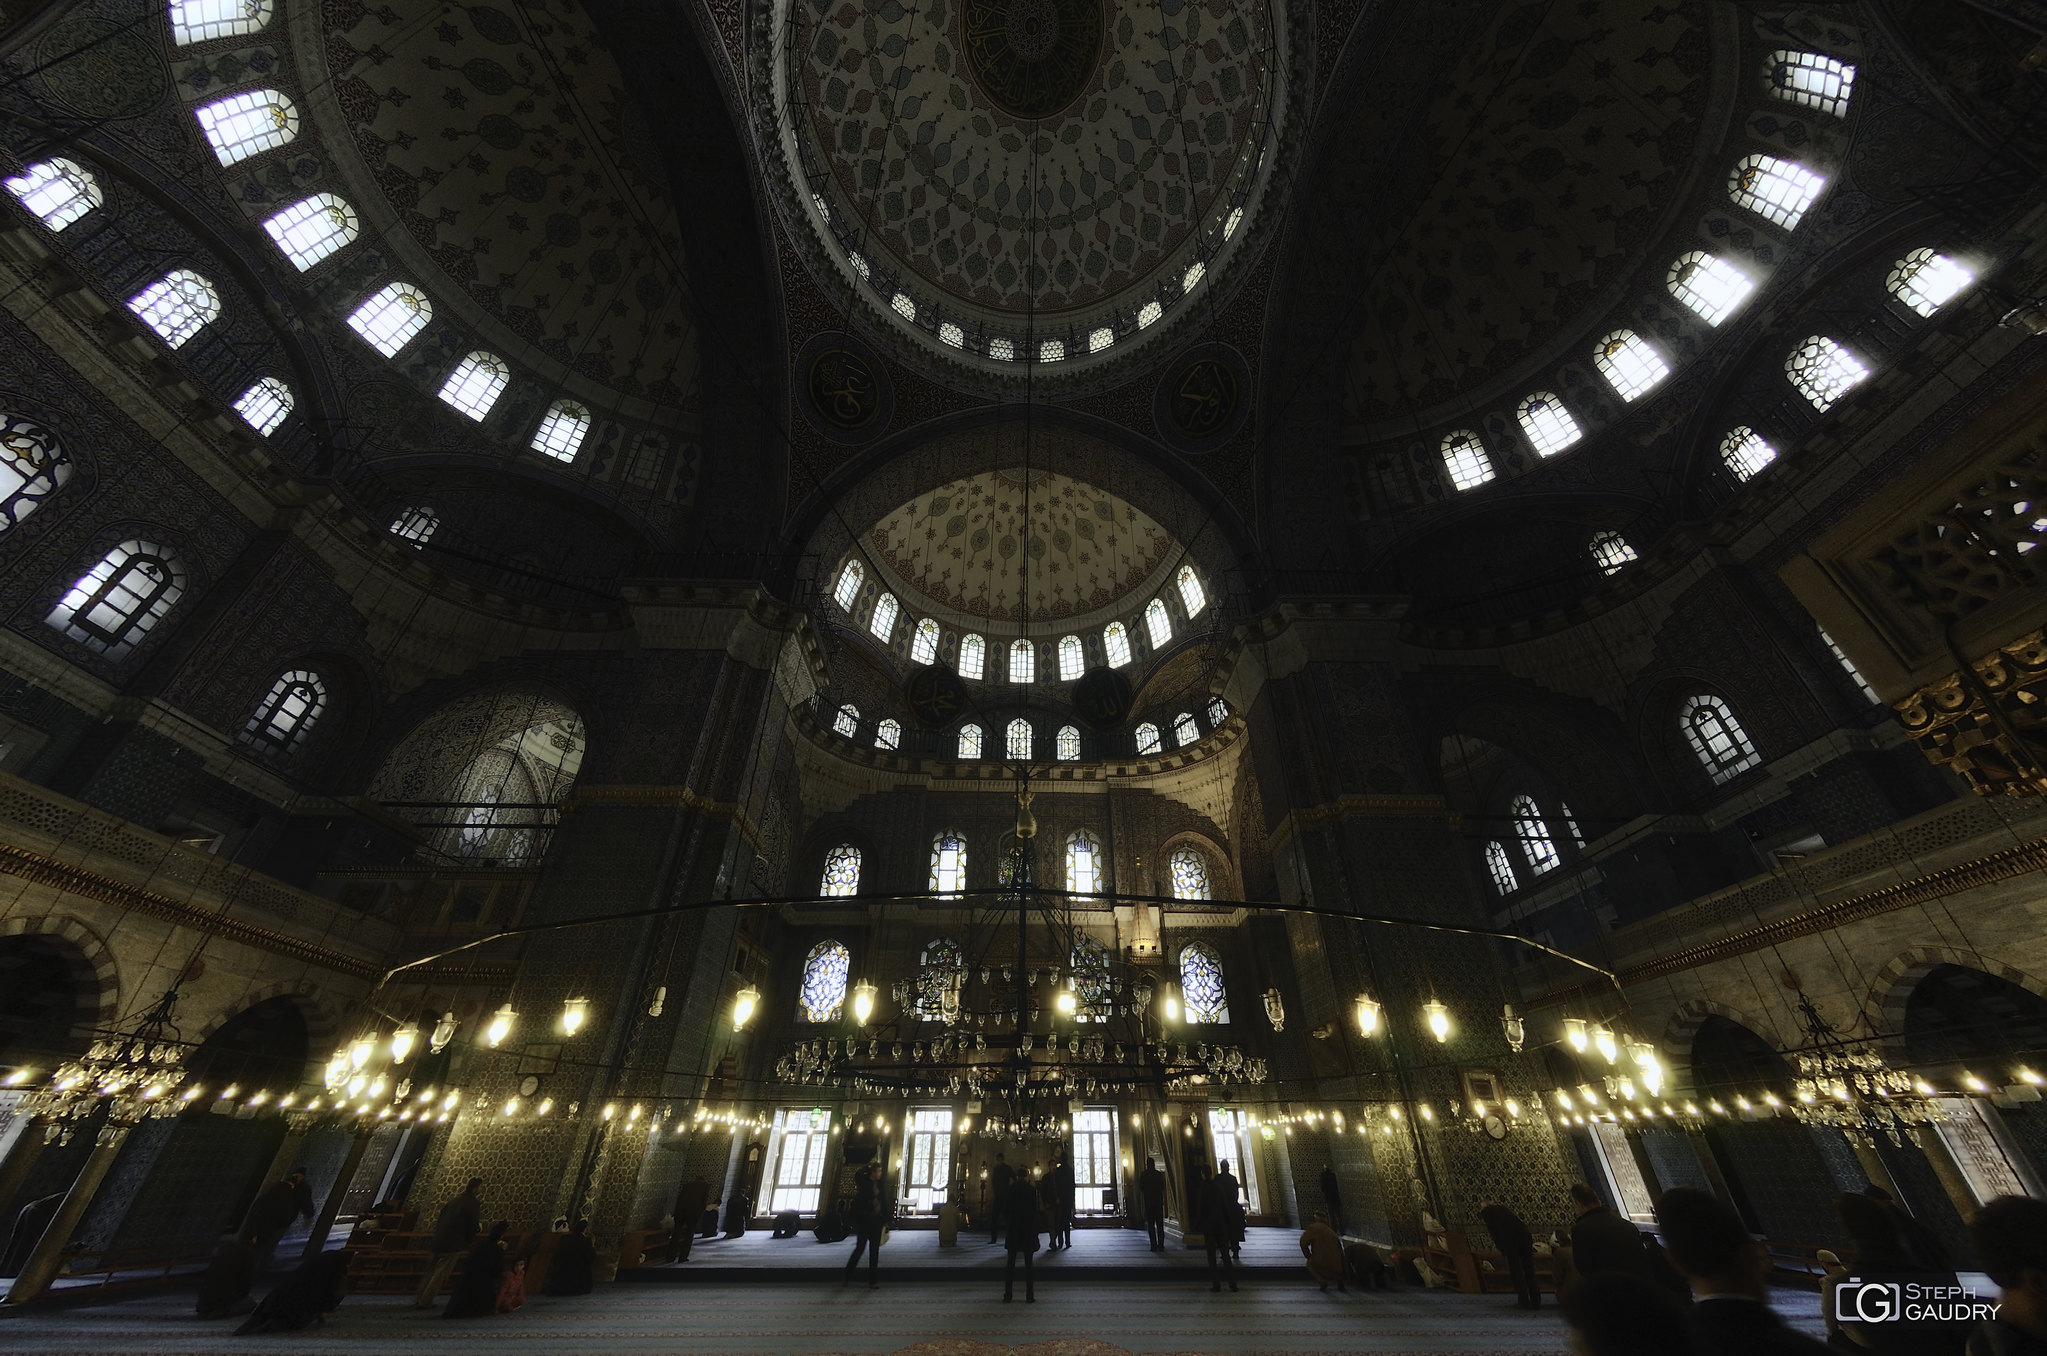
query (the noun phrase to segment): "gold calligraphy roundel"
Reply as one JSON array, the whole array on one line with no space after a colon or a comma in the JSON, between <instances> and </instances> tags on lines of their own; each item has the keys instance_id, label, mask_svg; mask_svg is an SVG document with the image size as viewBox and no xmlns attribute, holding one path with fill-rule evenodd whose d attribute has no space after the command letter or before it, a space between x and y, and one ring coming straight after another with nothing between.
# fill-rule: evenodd
<instances>
[{"instance_id":1,"label":"gold calligraphy roundel","mask_svg":"<svg viewBox=\"0 0 2047 1356\"><path fill-rule=\"evenodd\" d=\"M1183 452L1200 454L1221 447L1241 428L1250 409L1251 373L1241 354L1225 343L1208 343L1186 352L1169 367L1155 393L1154 414L1158 429L1165 440Z\"/></svg>"},{"instance_id":2,"label":"gold calligraphy roundel","mask_svg":"<svg viewBox=\"0 0 2047 1356\"><path fill-rule=\"evenodd\" d=\"M879 433L888 424L892 408L892 390L880 363L862 343L845 334L826 333L814 336L799 353L796 368L801 375L804 412L814 427L839 442L863 442Z\"/></svg>"},{"instance_id":3,"label":"gold calligraphy roundel","mask_svg":"<svg viewBox=\"0 0 2047 1356\"><path fill-rule=\"evenodd\" d=\"M1088 86L1101 56L1105 26L1103 0L964 0L960 7L960 42L966 66L982 93L1000 109L1020 119L1035 120L1055 116L1072 104Z\"/></svg>"}]
</instances>

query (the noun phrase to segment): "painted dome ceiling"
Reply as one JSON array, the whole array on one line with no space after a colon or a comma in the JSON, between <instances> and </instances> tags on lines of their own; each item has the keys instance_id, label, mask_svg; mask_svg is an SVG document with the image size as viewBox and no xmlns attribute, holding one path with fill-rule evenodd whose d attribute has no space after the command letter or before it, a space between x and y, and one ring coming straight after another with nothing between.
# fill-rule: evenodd
<instances>
[{"instance_id":1,"label":"painted dome ceiling","mask_svg":"<svg viewBox=\"0 0 2047 1356\"><path fill-rule=\"evenodd\" d=\"M655 146L590 18L577 0L525 0L509 6L366 5L356 0L329 0L294 10L325 30L302 48L319 53L328 70L308 73L308 87L332 86L319 109L362 155L360 169L402 229L387 241L394 250L439 271L469 302L465 315L516 363L572 372L606 392L671 408L690 404L698 371L679 231Z\"/></svg>"},{"instance_id":2,"label":"painted dome ceiling","mask_svg":"<svg viewBox=\"0 0 2047 1356\"><path fill-rule=\"evenodd\" d=\"M1361 259L1384 261L1366 299L1366 322L1353 338L1344 397L1353 422L1413 418L1465 394L1553 345L1560 332L1597 319L1620 298L1684 201L1703 138L1722 135L1708 117L1712 56L1704 4L1691 0L1649 7L1629 0L1507 8L1443 87L1425 121L1434 188L1410 218L1381 219L1352 242Z\"/></svg>"},{"instance_id":3,"label":"painted dome ceiling","mask_svg":"<svg viewBox=\"0 0 2047 1356\"><path fill-rule=\"evenodd\" d=\"M952 621L1020 620L1020 553L1028 557L1029 615L1034 622L1091 616L1151 587L1181 555L1180 545L1169 531L1126 500L1057 472L1011 469L980 473L949 482L893 510L865 534L868 556L892 579L912 608L947 613Z\"/></svg>"},{"instance_id":4,"label":"painted dome ceiling","mask_svg":"<svg viewBox=\"0 0 2047 1356\"><path fill-rule=\"evenodd\" d=\"M810 228L887 323L956 359L1044 359L1046 339L1060 344L1059 360L1077 367L1160 334L1241 243L1272 157L1285 44L1264 0L935 0L927 6L824 0L790 0L776 77L783 144Z\"/></svg>"}]
</instances>

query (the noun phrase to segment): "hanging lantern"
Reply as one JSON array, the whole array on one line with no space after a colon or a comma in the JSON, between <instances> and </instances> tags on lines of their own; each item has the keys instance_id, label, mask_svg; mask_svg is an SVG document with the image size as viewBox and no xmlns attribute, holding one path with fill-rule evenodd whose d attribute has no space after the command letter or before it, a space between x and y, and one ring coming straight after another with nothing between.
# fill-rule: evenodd
<instances>
[{"instance_id":1,"label":"hanging lantern","mask_svg":"<svg viewBox=\"0 0 2047 1356\"><path fill-rule=\"evenodd\" d=\"M735 994L732 1018L733 1027L735 1031L743 1030L757 1009L760 999L759 989L749 983Z\"/></svg>"},{"instance_id":2,"label":"hanging lantern","mask_svg":"<svg viewBox=\"0 0 2047 1356\"><path fill-rule=\"evenodd\" d=\"M1588 1044L1587 1021L1579 1017L1565 1017L1561 1023L1566 1041L1575 1052L1582 1053L1587 1049Z\"/></svg>"},{"instance_id":3,"label":"hanging lantern","mask_svg":"<svg viewBox=\"0 0 2047 1356\"><path fill-rule=\"evenodd\" d=\"M1180 1016L1180 1002L1177 982L1167 981L1160 1007L1162 1020L1168 1023L1178 1022Z\"/></svg>"},{"instance_id":4,"label":"hanging lantern","mask_svg":"<svg viewBox=\"0 0 2047 1356\"><path fill-rule=\"evenodd\" d=\"M1450 1034L1451 1026L1448 1008L1439 1000L1433 998L1422 1006L1422 1010L1425 1022L1430 1032L1439 1043L1447 1041Z\"/></svg>"},{"instance_id":5,"label":"hanging lantern","mask_svg":"<svg viewBox=\"0 0 2047 1356\"><path fill-rule=\"evenodd\" d=\"M1603 1058L1610 1064L1616 1063L1618 1059L1619 1049L1615 1035L1608 1026L1602 1024L1592 1029L1591 1036L1593 1043Z\"/></svg>"},{"instance_id":6,"label":"hanging lantern","mask_svg":"<svg viewBox=\"0 0 2047 1356\"><path fill-rule=\"evenodd\" d=\"M857 1026L866 1026L874 1012L877 989L870 981L862 980L852 986L851 994L852 1002L852 1016Z\"/></svg>"},{"instance_id":7,"label":"hanging lantern","mask_svg":"<svg viewBox=\"0 0 2047 1356\"><path fill-rule=\"evenodd\" d=\"M1377 1035L1381 1030L1381 1021L1383 1005L1368 994L1360 993L1354 1001L1355 1020L1361 1035L1369 1038Z\"/></svg>"},{"instance_id":8,"label":"hanging lantern","mask_svg":"<svg viewBox=\"0 0 2047 1356\"><path fill-rule=\"evenodd\" d=\"M567 1036L573 1037L587 1020L589 1004L587 998L573 997L566 1000L560 1022L562 1029Z\"/></svg>"},{"instance_id":9,"label":"hanging lantern","mask_svg":"<svg viewBox=\"0 0 2047 1356\"><path fill-rule=\"evenodd\" d=\"M457 1028L458 1020L455 1013L450 1009L441 1016L429 1038L429 1049L431 1053L439 1053L451 1040Z\"/></svg>"},{"instance_id":10,"label":"hanging lantern","mask_svg":"<svg viewBox=\"0 0 2047 1356\"><path fill-rule=\"evenodd\" d=\"M511 1031L518 1015L508 1001L497 1010L485 1031L485 1041L488 1046L495 1048L502 1044Z\"/></svg>"},{"instance_id":11,"label":"hanging lantern","mask_svg":"<svg viewBox=\"0 0 2047 1356\"><path fill-rule=\"evenodd\" d=\"M1521 1052L1525 1041L1525 1024L1512 1003L1507 1003L1503 1005L1502 1024L1503 1034L1512 1052L1517 1054Z\"/></svg>"},{"instance_id":12,"label":"hanging lantern","mask_svg":"<svg viewBox=\"0 0 2047 1356\"><path fill-rule=\"evenodd\" d=\"M389 1046L391 1062L395 1064L401 1064L405 1062L417 1044L420 1032L416 1023L408 1021L397 1029L392 1035Z\"/></svg>"},{"instance_id":13,"label":"hanging lantern","mask_svg":"<svg viewBox=\"0 0 2047 1356\"><path fill-rule=\"evenodd\" d=\"M371 1036L361 1036L351 1043L348 1054L351 1068L358 1070L362 1069L374 1054L377 1042Z\"/></svg>"}]
</instances>

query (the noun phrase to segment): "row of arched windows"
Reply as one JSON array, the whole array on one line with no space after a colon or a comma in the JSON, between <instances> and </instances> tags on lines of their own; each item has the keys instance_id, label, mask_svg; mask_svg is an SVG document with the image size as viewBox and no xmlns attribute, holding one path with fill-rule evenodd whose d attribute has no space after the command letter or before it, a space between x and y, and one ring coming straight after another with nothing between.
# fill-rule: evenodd
<instances>
[{"instance_id":1,"label":"row of arched windows","mask_svg":"<svg viewBox=\"0 0 2047 1356\"><path fill-rule=\"evenodd\" d=\"M934 837L931 851L928 890L938 898L953 899L967 886L967 838L957 830L943 830ZM1099 837L1088 829L1070 832L1065 842L1065 890L1077 894L1100 894L1104 888L1103 846ZM1167 872L1173 898L1192 901L1211 899L1212 888L1208 860L1198 848L1184 843L1167 855ZM844 842L826 852L818 895L832 899L858 895L863 855L859 847Z\"/></svg>"},{"instance_id":2,"label":"row of arched windows","mask_svg":"<svg viewBox=\"0 0 2047 1356\"><path fill-rule=\"evenodd\" d=\"M797 1016L814 1025L841 1020L851 975L851 952L843 942L828 938L815 944L805 958L798 985ZM957 1014L959 992L966 980L966 952L953 937L937 937L921 951L919 983L906 1002L907 1015L928 1021L950 1020ZM1225 1024L1230 1020L1220 953L1209 943L1197 941L1186 944L1179 953L1179 981L1184 1019L1194 1024ZM1109 952L1101 942L1085 936L1075 942L1068 957L1083 1008L1075 1020L1107 1020L1086 1014L1108 991Z\"/></svg>"},{"instance_id":3,"label":"row of arched windows","mask_svg":"<svg viewBox=\"0 0 2047 1356\"><path fill-rule=\"evenodd\" d=\"M1002 757L1009 760L1031 760L1038 757L1035 726L1028 719L1019 716L1005 727ZM985 727L971 721L960 727L957 738L957 758L975 762L988 756ZM1081 733L1076 725L1061 725L1054 736L1053 757L1059 761L1078 761L1082 756ZM1140 757L1164 753L1167 743L1159 725L1149 721L1138 724L1135 731L1135 748ZM859 737L862 717L857 704L842 703L831 716L832 731L851 740ZM1204 733L1192 712L1182 712L1169 723L1173 746L1184 747L1198 741ZM874 747L888 752L901 748L902 726L895 718L882 718L875 726ZM1213 696L1205 707L1210 731L1220 727L1230 716L1226 701ZM394 524L393 531L405 536L400 524Z\"/></svg>"},{"instance_id":4,"label":"row of arched windows","mask_svg":"<svg viewBox=\"0 0 2047 1356\"><path fill-rule=\"evenodd\" d=\"M840 609L852 615L858 607L867 575L862 561L850 557L843 565L831 592ZM938 662L943 631L936 620L928 617L917 621L910 631L910 660L919 666ZM1029 684L1037 681L1037 649L1033 642L1020 638L1009 642L1005 675L1012 684ZM869 633L884 644L892 643L902 607L894 594L883 591L876 600L866 623ZM954 667L962 677L979 680L987 676L987 641L982 635L970 633L961 638ZM1085 647L1079 634L1062 636L1054 648L1059 682L1078 681L1086 669ZM1170 643L1174 633L1173 620L1164 599L1155 597L1145 607L1141 620L1151 649L1158 650ZM1109 667L1118 668L1131 664L1134 656L1128 630L1122 620L1108 622L1101 632L1102 656ZM1191 564L1178 570L1174 585L1186 617L1193 619L1204 610L1208 601L1205 587Z\"/></svg>"}]
</instances>

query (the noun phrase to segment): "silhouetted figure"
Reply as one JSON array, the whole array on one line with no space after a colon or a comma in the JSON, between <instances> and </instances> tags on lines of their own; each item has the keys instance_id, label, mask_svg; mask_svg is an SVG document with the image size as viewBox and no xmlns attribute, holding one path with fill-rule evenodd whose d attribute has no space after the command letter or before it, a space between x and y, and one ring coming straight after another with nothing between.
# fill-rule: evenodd
<instances>
[{"instance_id":1,"label":"silhouetted figure","mask_svg":"<svg viewBox=\"0 0 2047 1356\"><path fill-rule=\"evenodd\" d=\"M1015 1180L1014 1170L1007 1164L1002 1153L998 1151L991 1174L991 1230L990 1243L1000 1241L1002 1227L1007 1215L1008 1203Z\"/></svg>"},{"instance_id":2,"label":"silhouetted figure","mask_svg":"<svg viewBox=\"0 0 2047 1356\"><path fill-rule=\"evenodd\" d=\"M247 1320L234 1332L237 1336L282 1331L296 1331L324 1321L324 1315L338 1307L348 1292L348 1252L340 1249L322 1252L304 1261L258 1304Z\"/></svg>"},{"instance_id":3,"label":"silhouetted figure","mask_svg":"<svg viewBox=\"0 0 2047 1356\"><path fill-rule=\"evenodd\" d=\"M1071 1172L1062 1155L1044 1175L1039 1184L1043 1202L1044 1223L1049 1236L1048 1251L1070 1246L1070 1235L1073 1206L1073 1181Z\"/></svg>"},{"instance_id":4,"label":"silhouetted figure","mask_svg":"<svg viewBox=\"0 0 2047 1356\"><path fill-rule=\"evenodd\" d=\"M439 1212L429 1246L430 1262L428 1270L415 1297L414 1308L431 1308L460 1260L471 1245L480 1227L480 1190L484 1179L475 1177L470 1179L463 1193L446 1203Z\"/></svg>"},{"instance_id":5,"label":"silhouetted figure","mask_svg":"<svg viewBox=\"0 0 2047 1356\"><path fill-rule=\"evenodd\" d=\"M314 1217L316 1209L306 1171L303 1167L294 1167L290 1172L259 1195L250 1210L248 1228L256 1240L255 1266L259 1271L267 1267L277 1244L294 1220L302 1216L310 1222Z\"/></svg>"},{"instance_id":6,"label":"silhouetted figure","mask_svg":"<svg viewBox=\"0 0 2047 1356\"><path fill-rule=\"evenodd\" d=\"M1328 1218L1333 1228L1339 1235L1345 1231L1345 1227L1341 1201L1339 1181L1331 1165L1326 1164L1320 1173L1319 1186L1328 1210Z\"/></svg>"},{"instance_id":7,"label":"silhouetted figure","mask_svg":"<svg viewBox=\"0 0 2047 1356\"><path fill-rule=\"evenodd\" d=\"M1318 1212L1315 1218L1304 1230L1300 1239L1300 1247L1311 1275L1317 1280L1319 1289L1325 1292L1333 1280L1340 1290L1348 1291L1344 1279L1346 1266L1340 1237L1327 1221L1326 1212Z\"/></svg>"},{"instance_id":8,"label":"silhouetted figure","mask_svg":"<svg viewBox=\"0 0 2047 1356\"><path fill-rule=\"evenodd\" d=\"M1851 1242L1848 1270L1866 1282L1908 1278L1919 1283L1958 1288L1960 1282L1952 1268L1944 1265L1948 1256L1943 1246L1930 1258L1914 1245L1906 1216L1894 1204L1859 1193L1838 1195L1835 1206ZM1885 1356L1961 1356L1969 1334L1965 1325L1945 1322L1912 1321L1902 1316L1881 1322L1864 1322L1843 1318L1838 1325L1841 1336L1858 1350Z\"/></svg>"},{"instance_id":9,"label":"silhouetted figure","mask_svg":"<svg viewBox=\"0 0 2047 1356\"><path fill-rule=\"evenodd\" d=\"M723 1224L725 1237L729 1239L741 1237L746 1232L752 1199L743 1191L736 1189L726 1203Z\"/></svg>"},{"instance_id":10,"label":"silhouetted figure","mask_svg":"<svg viewBox=\"0 0 2047 1356\"><path fill-rule=\"evenodd\" d=\"M579 1220L569 1227L568 1233L559 1239L553 1252L543 1293L552 1296L573 1296L590 1294L594 1284L595 1249L588 1235L588 1220Z\"/></svg>"},{"instance_id":11,"label":"silhouetted figure","mask_svg":"<svg viewBox=\"0 0 2047 1356\"><path fill-rule=\"evenodd\" d=\"M1535 1275L1532 1235L1524 1223L1511 1209L1492 1201L1485 1201L1478 1213L1502 1254L1517 1293L1517 1306L1525 1308L1539 1308L1541 1303L1540 1287Z\"/></svg>"},{"instance_id":12,"label":"silhouetted figure","mask_svg":"<svg viewBox=\"0 0 2047 1356\"><path fill-rule=\"evenodd\" d=\"M1244 1232L1243 1217L1238 1201L1239 1183L1230 1171L1228 1160L1222 1160L1216 1177L1208 1184L1203 1233L1212 1291L1218 1292L1225 1278L1232 1293L1239 1289L1234 1276L1233 1254L1241 1244ZM1218 1256L1221 1263L1220 1275L1217 1269Z\"/></svg>"},{"instance_id":13,"label":"silhouetted figure","mask_svg":"<svg viewBox=\"0 0 2047 1356\"><path fill-rule=\"evenodd\" d=\"M467 1318L493 1315L497 1310L498 1295L506 1264L503 1239L509 1224L501 1221L494 1224L487 1236L476 1241L466 1253L449 1300L441 1315L445 1318Z\"/></svg>"},{"instance_id":14,"label":"silhouetted figure","mask_svg":"<svg viewBox=\"0 0 2047 1356\"><path fill-rule=\"evenodd\" d=\"M1013 1284L1018 1256L1023 1258L1027 1302L1034 1302L1033 1258L1038 1246L1038 1194L1035 1186L1027 1176L1018 1174L1013 1177L1004 1205L1006 1262L1003 1301L1010 1302L1013 1297Z\"/></svg>"},{"instance_id":15,"label":"silhouetted figure","mask_svg":"<svg viewBox=\"0 0 2047 1356\"><path fill-rule=\"evenodd\" d=\"M1770 1255L1749 1233L1732 1207L1695 1188L1676 1187L1666 1190L1657 1202L1657 1214L1670 1260L1687 1277L1697 1298L1686 1324L1692 1356L1818 1356L1829 1348L1790 1329L1768 1304Z\"/></svg>"},{"instance_id":16,"label":"silhouetted figure","mask_svg":"<svg viewBox=\"0 0 2047 1356\"><path fill-rule=\"evenodd\" d=\"M878 1257L885 1222L874 1164L862 1165L856 1174L854 1200L851 1209L851 1225L854 1232L855 1246L845 1266L845 1279L849 1284L853 1279L856 1267L865 1249L868 1260L868 1284L870 1289L878 1288Z\"/></svg>"},{"instance_id":17,"label":"silhouetted figure","mask_svg":"<svg viewBox=\"0 0 2047 1356\"><path fill-rule=\"evenodd\" d=\"M1162 1253L1165 1249L1165 1177L1156 1164L1155 1158L1148 1156L1138 1179L1138 1189L1144 1215L1150 1250Z\"/></svg>"},{"instance_id":18,"label":"silhouetted figure","mask_svg":"<svg viewBox=\"0 0 2047 1356\"><path fill-rule=\"evenodd\" d=\"M1679 1356L1687 1350L1687 1309L1676 1298L1640 1276L1608 1271L1586 1279L1559 1299L1566 1321L1576 1338L1572 1349L1588 1356Z\"/></svg>"},{"instance_id":19,"label":"silhouetted figure","mask_svg":"<svg viewBox=\"0 0 2047 1356\"><path fill-rule=\"evenodd\" d=\"M1571 1229L1572 1262L1581 1278L1608 1271L1627 1273L1648 1279L1648 1266L1640 1241L1640 1229L1604 1204L1591 1187L1582 1182L1572 1184L1569 1191L1576 1217Z\"/></svg>"},{"instance_id":20,"label":"silhouetted figure","mask_svg":"<svg viewBox=\"0 0 2047 1356\"><path fill-rule=\"evenodd\" d=\"M688 1261L695 1237L701 1230L701 1223L708 1199L708 1183L700 1176L679 1187L674 1208L674 1222L671 1233L674 1242L676 1261Z\"/></svg>"},{"instance_id":21,"label":"silhouetted figure","mask_svg":"<svg viewBox=\"0 0 2047 1356\"><path fill-rule=\"evenodd\" d=\"M2003 1196L1988 1202L1970 1223L1970 1233L1980 1266L2001 1290L1998 1316L1983 1322L1969 1341L1969 1356L2047 1356L2047 1202L2027 1197Z\"/></svg>"},{"instance_id":22,"label":"silhouetted figure","mask_svg":"<svg viewBox=\"0 0 2047 1356\"><path fill-rule=\"evenodd\" d=\"M195 1315L202 1319L218 1319L250 1312L256 1305L250 1293L257 1265L257 1240L253 1232L246 1232L218 1248L199 1281L195 1304Z\"/></svg>"}]
</instances>

